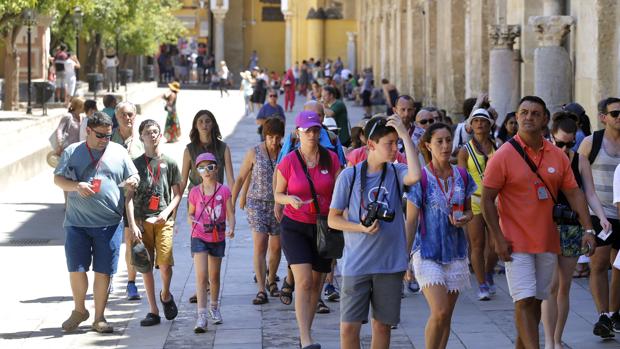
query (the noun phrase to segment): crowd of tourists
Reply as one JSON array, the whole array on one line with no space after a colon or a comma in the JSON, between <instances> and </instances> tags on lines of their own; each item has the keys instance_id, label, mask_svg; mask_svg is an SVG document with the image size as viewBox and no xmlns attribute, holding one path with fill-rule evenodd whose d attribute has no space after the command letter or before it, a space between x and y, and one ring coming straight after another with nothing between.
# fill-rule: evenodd
<instances>
[{"instance_id":1,"label":"crowd of tourists","mask_svg":"<svg viewBox=\"0 0 620 349\"><path fill-rule=\"evenodd\" d=\"M389 348L391 330L398 326L404 285L423 294L431 311L424 331L426 348L446 348L449 339L452 317L459 295L469 287L473 272L479 301L492 301L497 291L494 274L504 271L514 306L518 349L539 347L538 325L542 317L546 348L562 348L562 337L569 310L569 291L578 263L588 263L591 293L599 315L592 333L606 339L620 331L620 270L612 267L611 282L607 278L620 246L620 99L609 97L598 104L598 118L605 127L592 133L588 117L581 106L574 102L551 114L541 97L523 96L514 112L498 116L485 94L463 101L465 120L455 125L439 108L417 104L411 96L399 94L389 80L382 81L388 109L351 127L344 99L348 95L341 61L321 63L310 60L288 70L283 81L285 108L278 104L279 86L268 86L256 64L243 74L242 86L248 111L255 110L260 142L249 147L235 178L230 148L222 139L216 116L207 109L196 112L181 163L162 152L163 138L172 143L181 137L175 104L180 85L173 81L165 97L168 116L164 130L152 118L135 125L136 107L128 102L117 103L106 95L106 110L99 112L94 101L72 100L67 114L55 132L57 164L54 181L66 194L65 249L75 308L61 328L71 332L91 316L85 306L89 268L94 269L94 330L104 333L114 331L104 314L112 275L116 272L121 242L125 240L128 272L127 297L132 301L141 299L135 283L137 272L142 274L149 309L140 326L153 326L162 322L158 302L167 321L176 318L178 311L170 286L174 264L172 240L175 220L188 219L197 290L189 301L197 304L195 333L206 333L209 321L223 323L220 307L220 270L227 239L235 238L235 209L245 210L253 241L253 261L257 294L247 301L260 307L274 298L294 307L301 348L320 348L311 335L315 314L331 311L324 300L339 301L341 348L359 348L361 324L367 323L371 308L372 348ZM302 111L294 116L294 131L287 135L284 127L297 95L307 98ZM177 216L184 190L188 189L186 217ZM153 267L158 268L162 287L157 301ZM279 285L278 271L284 253L287 269ZM361 99L370 99L367 86L360 89ZM341 276L339 288L333 271L337 268ZM371 81L371 70L365 70L365 81Z\"/></svg>"}]
</instances>

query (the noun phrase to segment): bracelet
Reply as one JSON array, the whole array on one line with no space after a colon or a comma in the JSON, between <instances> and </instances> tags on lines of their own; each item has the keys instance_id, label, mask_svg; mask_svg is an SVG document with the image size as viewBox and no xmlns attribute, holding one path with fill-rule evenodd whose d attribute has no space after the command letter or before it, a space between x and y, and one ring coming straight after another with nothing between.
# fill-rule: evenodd
<instances>
[{"instance_id":1,"label":"bracelet","mask_svg":"<svg viewBox=\"0 0 620 349\"><path fill-rule=\"evenodd\" d=\"M594 236L596 235L595 231L592 229L587 229L584 231L586 234L590 234Z\"/></svg>"}]
</instances>

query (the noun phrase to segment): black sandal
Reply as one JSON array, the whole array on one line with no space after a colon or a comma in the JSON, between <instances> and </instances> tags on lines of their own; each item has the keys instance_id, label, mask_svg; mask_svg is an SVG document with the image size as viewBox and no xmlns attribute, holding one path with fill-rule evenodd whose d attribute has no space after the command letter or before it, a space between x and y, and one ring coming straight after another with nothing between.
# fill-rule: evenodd
<instances>
[{"instance_id":1,"label":"black sandal","mask_svg":"<svg viewBox=\"0 0 620 349\"><path fill-rule=\"evenodd\" d=\"M279 297L281 302L286 305L290 305L292 302L292 294L294 291L294 284L292 285L288 283L286 277L284 277L280 291Z\"/></svg>"},{"instance_id":2,"label":"black sandal","mask_svg":"<svg viewBox=\"0 0 620 349\"><path fill-rule=\"evenodd\" d=\"M267 285L267 288L271 297L278 297L280 296L280 292L278 288L278 286L276 282L272 282Z\"/></svg>"},{"instance_id":3,"label":"black sandal","mask_svg":"<svg viewBox=\"0 0 620 349\"><path fill-rule=\"evenodd\" d=\"M319 299L317 306L317 308L316 313L321 314L325 314L330 313L330 308L324 303L322 299Z\"/></svg>"},{"instance_id":4,"label":"black sandal","mask_svg":"<svg viewBox=\"0 0 620 349\"><path fill-rule=\"evenodd\" d=\"M269 302L269 300L266 292L261 291L257 293L255 299L251 302L255 305L259 305L264 304Z\"/></svg>"}]
</instances>

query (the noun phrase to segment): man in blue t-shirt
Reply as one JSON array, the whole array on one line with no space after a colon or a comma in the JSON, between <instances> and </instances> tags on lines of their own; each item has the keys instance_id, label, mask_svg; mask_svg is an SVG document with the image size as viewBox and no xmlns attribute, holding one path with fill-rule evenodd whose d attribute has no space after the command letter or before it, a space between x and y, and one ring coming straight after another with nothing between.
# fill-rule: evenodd
<instances>
[{"instance_id":1,"label":"man in blue t-shirt","mask_svg":"<svg viewBox=\"0 0 620 349\"><path fill-rule=\"evenodd\" d=\"M273 117L279 117L284 123L286 120L284 109L277 103L278 98L278 94L276 90L270 88L267 92L268 99L266 103L262 106L258 113L256 117L256 122L258 126L258 132L261 138L261 141L264 141L262 133L262 126L266 119Z\"/></svg>"},{"instance_id":2,"label":"man in blue t-shirt","mask_svg":"<svg viewBox=\"0 0 620 349\"><path fill-rule=\"evenodd\" d=\"M394 115L387 118L379 117L371 119L367 124L364 131L368 138L368 159L355 166L343 170L337 180L332 199L328 221L330 228L344 231L345 245L341 264L343 280L341 291L341 323L340 328L342 348L360 348L360 331L362 323L367 320L368 311L371 303L374 323L372 327L373 342L379 347L389 347L391 327L398 324L400 320L401 286L404 273L407 268L408 256L413 238L412 234L406 234L402 206L402 197L404 185L413 185L419 181L421 173L417 152L406 129L399 117ZM407 164L393 164L398 150L397 144L399 137L404 142ZM392 218L382 217L372 219L373 207L379 207L379 211L388 211ZM346 208L347 218L343 215Z\"/></svg>"},{"instance_id":3,"label":"man in blue t-shirt","mask_svg":"<svg viewBox=\"0 0 620 349\"><path fill-rule=\"evenodd\" d=\"M86 141L72 144L63 151L60 161L54 172L54 183L68 193L64 225L66 237L65 252L75 306L70 316L62 325L63 331L71 331L77 329L80 323L89 319L89 314L85 306L85 299L88 286L87 272L92 262L95 276L93 289L95 308L95 315L92 328L99 333L112 333L114 328L105 319L104 312L107 301L110 278L116 271L123 232L123 210L125 203L123 186L136 188L139 181L137 170L124 147L118 144L110 142L112 135L112 120L107 114L96 112L87 120Z\"/></svg>"}]
</instances>

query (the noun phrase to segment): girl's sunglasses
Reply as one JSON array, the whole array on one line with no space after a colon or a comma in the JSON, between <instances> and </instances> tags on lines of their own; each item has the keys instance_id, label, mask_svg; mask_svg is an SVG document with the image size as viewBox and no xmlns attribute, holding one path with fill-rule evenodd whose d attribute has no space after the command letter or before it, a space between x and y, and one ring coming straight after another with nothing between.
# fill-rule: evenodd
<instances>
[{"instance_id":1,"label":"girl's sunglasses","mask_svg":"<svg viewBox=\"0 0 620 349\"><path fill-rule=\"evenodd\" d=\"M576 141L565 142L559 141L555 141L555 145L559 148L562 148L566 147L569 149L573 148L575 146L576 142Z\"/></svg>"},{"instance_id":2,"label":"girl's sunglasses","mask_svg":"<svg viewBox=\"0 0 620 349\"><path fill-rule=\"evenodd\" d=\"M205 166L201 166L197 167L198 172L203 173L206 171L212 172L216 170L217 166L216 164L209 164Z\"/></svg>"}]
</instances>

